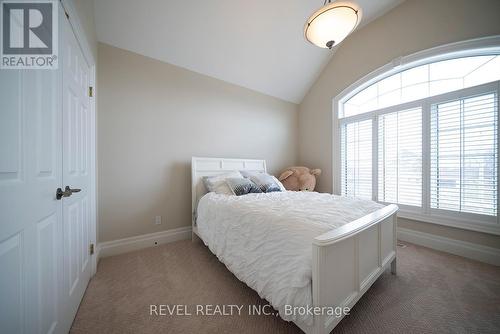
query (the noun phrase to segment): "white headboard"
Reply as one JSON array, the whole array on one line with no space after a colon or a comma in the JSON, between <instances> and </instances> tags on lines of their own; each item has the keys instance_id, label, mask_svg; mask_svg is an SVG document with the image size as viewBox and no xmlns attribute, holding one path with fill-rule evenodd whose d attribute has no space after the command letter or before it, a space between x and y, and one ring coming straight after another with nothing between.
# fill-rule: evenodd
<instances>
[{"instance_id":1,"label":"white headboard","mask_svg":"<svg viewBox=\"0 0 500 334\"><path fill-rule=\"evenodd\" d=\"M192 223L193 231L196 231L196 209L200 198L207 192L201 178L207 176L212 176L232 171L246 170L251 171L266 172L266 164L265 160L243 159L221 158L192 157Z\"/></svg>"}]
</instances>

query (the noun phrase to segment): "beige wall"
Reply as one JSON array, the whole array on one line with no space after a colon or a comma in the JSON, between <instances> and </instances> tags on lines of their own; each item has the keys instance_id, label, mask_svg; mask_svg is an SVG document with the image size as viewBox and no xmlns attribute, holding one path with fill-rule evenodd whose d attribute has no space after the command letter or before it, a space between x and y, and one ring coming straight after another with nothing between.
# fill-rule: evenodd
<instances>
[{"instance_id":1,"label":"beige wall","mask_svg":"<svg viewBox=\"0 0 500 334\"><path fill-rule=\"evenodd\" d=\"M392 10L354 33L344 41L302 102L299 108L299 163L323 170L318 186L319 191L332 192L332 99L347 87L358 79L398 57L443 44L484 36L500 34L500 0L408 0ZM500 248L500 237L409 221L402 221L401 226L462 240L467 240Z\"/></svg>"},{"instance_id":2,"label":"beige wall","mask_svg":"<svg viewBox=\"0 0 500 334\"><path fill-rule=\"evenodd\" d=\"M283 168L296 163L298 120L298 106L290 103L127 51L99 43L98 52L98 159L99 241L106 241L190 225L191 194L190 163L191 156L204 156L266 159L269 171L276 174ZM164 220L162 225L154 225L153 217L160 214Z\"/></svg>"}]
</instances>

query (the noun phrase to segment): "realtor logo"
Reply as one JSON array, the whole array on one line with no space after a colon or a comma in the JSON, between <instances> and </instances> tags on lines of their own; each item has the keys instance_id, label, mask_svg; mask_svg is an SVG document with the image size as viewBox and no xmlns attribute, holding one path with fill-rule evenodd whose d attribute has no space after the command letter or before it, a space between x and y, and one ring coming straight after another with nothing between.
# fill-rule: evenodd
<instances>
[{"instance_id":1,"label":"realtor logo","mask_svg":"<svg viewBox=\"0 0 500 334\"><path fill-rule=\"evenodd\" d=\"M5 69L56 69L58 65L57 56L58 46L57 31L58 33L57 20L57 2L51 1L6 1L0 1L1 35L1 59L0 68Z\"/></svg>"}]
</instances>

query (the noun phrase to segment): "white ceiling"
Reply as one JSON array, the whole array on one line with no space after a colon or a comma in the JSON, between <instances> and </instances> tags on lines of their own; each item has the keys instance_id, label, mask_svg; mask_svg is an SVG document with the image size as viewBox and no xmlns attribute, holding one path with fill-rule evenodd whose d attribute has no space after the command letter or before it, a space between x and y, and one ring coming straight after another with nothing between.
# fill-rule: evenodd
<instances>
[{"instance_id":1,"label":"white ceiling","mask_svg":"<svg viewBox=\"0 0 500 334\"><path fill-rule=\"evenodd\" d=\"M303 36L303 25L310 14L323 5L322 0L169 0L95 0L96 29L99 41L163 61L294 103L300 103L304 96L332 55L332 51L316 47L306 42ZM356 0L363 10L362 26L392 8L404 0Z\"/></svg>"}]
</instances>

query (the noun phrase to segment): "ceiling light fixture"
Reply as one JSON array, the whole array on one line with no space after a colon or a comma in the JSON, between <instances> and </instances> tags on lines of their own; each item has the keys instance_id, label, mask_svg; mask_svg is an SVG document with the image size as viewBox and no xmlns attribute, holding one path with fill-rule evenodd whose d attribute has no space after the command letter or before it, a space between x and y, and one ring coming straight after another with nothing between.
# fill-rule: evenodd
<instances>
[{"instance_id":1,"label":"ceiling light fixture","mask_svg":"<svg viewBox=\"0 0 500 334\"><path fill-rule=\"evenodd\" d=\"M305 38L310 42L318 47L331 49L335 45L337 45L349 35L354 30L361 20L361 8L355 4L348 2L337 2L331 3L331 0L325 0L323 7L310 16L305 25L304 30Z\"/></svg>"}]
</instances>

